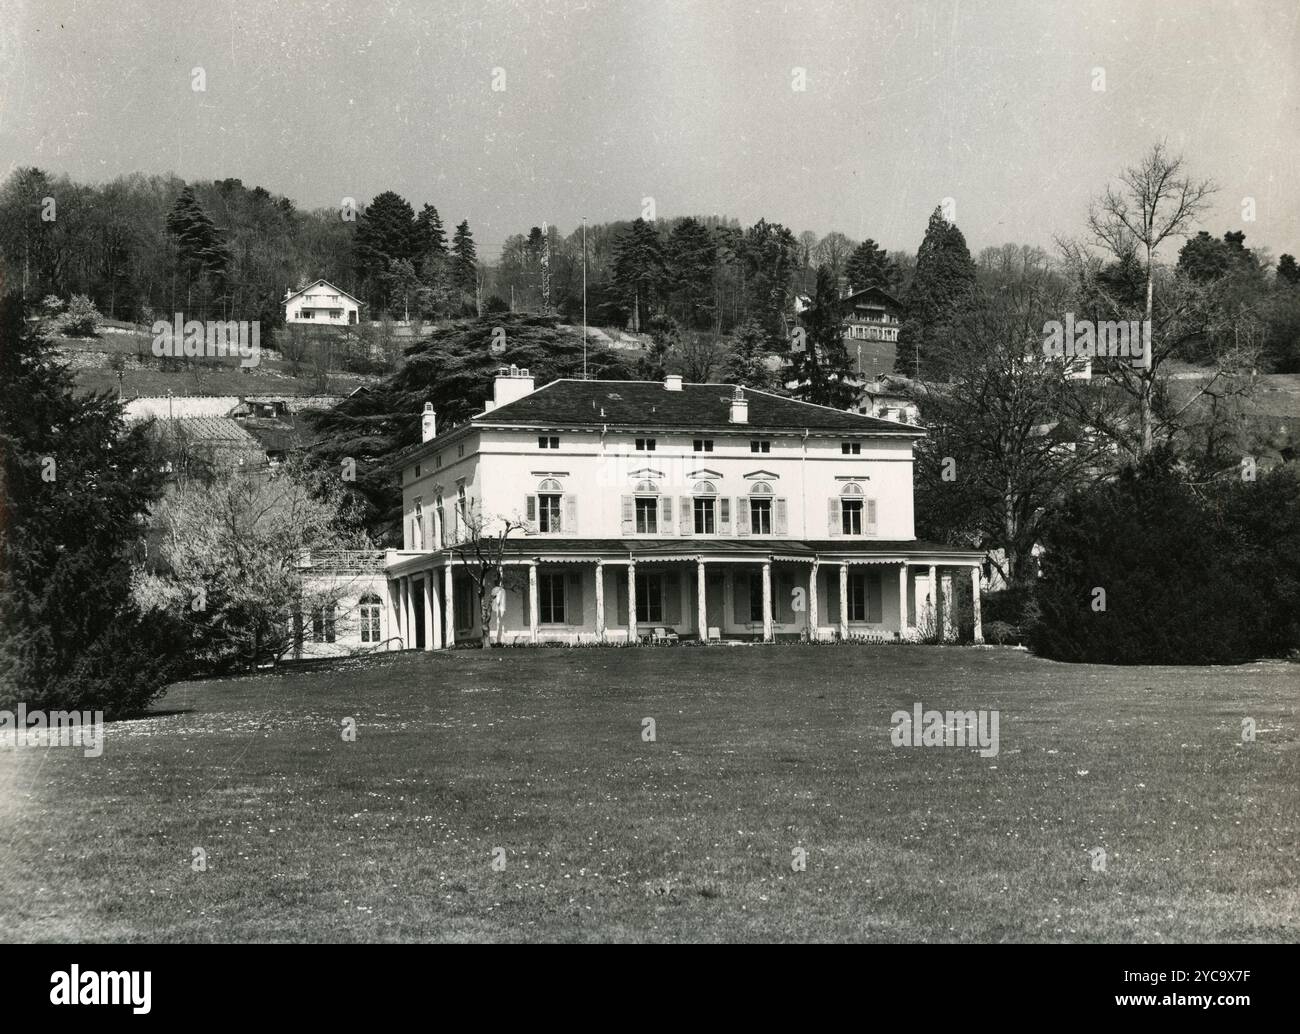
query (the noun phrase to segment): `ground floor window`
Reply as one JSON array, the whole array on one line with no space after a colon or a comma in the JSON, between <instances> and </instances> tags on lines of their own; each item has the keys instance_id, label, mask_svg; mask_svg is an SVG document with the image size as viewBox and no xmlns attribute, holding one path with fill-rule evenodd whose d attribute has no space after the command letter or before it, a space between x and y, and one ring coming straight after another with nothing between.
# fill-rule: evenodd
<instances>
[{"instance_id":1,"label":"ground floor window","mask_svg":"<svg viewBox=\"0 0 1300 1034\"><path fill-rule=\"evenodd\" d=\"M477 623L475 619L476 600L472 583L469 579L458 579L453 582L454 622L457 629L473 628Z\"/></svg>"},{"instance_id":2,"label":"ground floor window","mask_svg":"<svg viewBox=\"0 0 1300 1034\"><path fill-rule=\"evenodd\" d=\"M361 629L361 643L366 644L376 644L380 642L381 636L381 600L376 594L367 594L362 596L359 605L359 613Z\"/></svg>"},{"instance_id":3,"label":"ground floor window","mask_svg":"<svg viewBox=\"0 0 1300 1034\"><path fill-rule=\"evenodd\" d=\"M881 604L882 585L880 572L852 572L849 577L848 620L859 622L879 623L882 619Z\"/></svg>"},{"instance_id":4,"label":"ground floor window","mask_svg":"<svg viewBox=\"0 0 1300 1034\"><path fill-rule=\"evenodd\" d=\"M636 579L636 618L639 623L649 623L662 622L664 610L663 585L663 576L658 574L637 574Z\"/></svg>"},{"instance_id":5,"label":"ground floor window","mask_svg":"<svg viewBox=\"0 0 1300 1034\"><path fill-rule=\"evenodd\" d=\"M334 643L336 639L336 607L333 603L326 606L313 607L312 612L313 641L319 643L323 642Z\"/></svg>"},{"instance_id":6,"label":"ground floor window","mask_svg":"<svg viewBox=\"0 0 1300 1034\"><path fill-rule=\"evenodd\" d=\"M750 621L757 623L764 621L763 606L763 592L762 575L751 573L749 577L749 599Z\"/></svg>"},{"instance_id":7,"label":"ground floor window","mask_svg":"<svg viewBox=\"0 0 1300 1034\"><path fill-rule=\"evenodd\" d=\"M564 575L560 573L551 574L543 573L538 575L539 607L539 621L544 624L561 624L565 622L565 590Z\"/></svg>"}]
</instances>

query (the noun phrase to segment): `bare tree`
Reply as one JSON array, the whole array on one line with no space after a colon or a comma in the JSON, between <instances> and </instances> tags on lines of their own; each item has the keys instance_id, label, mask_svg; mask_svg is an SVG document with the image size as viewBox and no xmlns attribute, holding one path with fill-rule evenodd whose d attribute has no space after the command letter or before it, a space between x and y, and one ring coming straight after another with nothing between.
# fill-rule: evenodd
<instances>
[{"instance_id":1,"label":"bare tree","mask_svg":"<svg viewBox=\"0 0 1300 1034\"><path fill-rule=\"evenodd\" d=\"M1088 228L1093 244L1110 253L1119 263L1140 259L1145 279L1145 322L1151 329L1151 343L1144 348L1142 367L1115 365L1123 372L1117 381L1137 399L1139 415L1138 456L1146 455L1154 445L1153 399L1156 392L1159 361L1154 352L1161 351L1166 359L1173 347L1167 338L1157 346L1153 320L1158 250L1167 240L1186 236L1217 188L1210 180L1194 180L1186 174L1183 156L1168 154L1163 143L1156 143L1139 163L1122 171L1116 184L1108 185L1103 194L1090 204ZM1080 255L1067 249L1067 260L1080 269Z\"/></svg>"},{"instance_id":2,"label":"bare tree","mask_svg":"<svg viewBox=\"0 0 1300 1034\"><path fill-rule=\"evenodd\" d=\"M812 257L816 264L828 266L836 280L843 274L849 258L857 244L839 231L833 231L825 236L812 251Z\"/></svg>"},{"instance_id":3,"label":"bare tree","mask_svg":"<svg viewBox=\"0 0 1300 1034\"><path fill-rule=\"evenodd\" d=\"M477 510L475 504L470 503L458 515L458 538L449 549L473 583L478 602L482 649L491 649L491 628L497 601L507 591L519 588L517 579L508 578L505 568L506 542L513 531L529 531L529 523L513 517L500 516L491 520ZM501 641L501 629L498 623L497 646Z\"/></svg>"}]
</instances>

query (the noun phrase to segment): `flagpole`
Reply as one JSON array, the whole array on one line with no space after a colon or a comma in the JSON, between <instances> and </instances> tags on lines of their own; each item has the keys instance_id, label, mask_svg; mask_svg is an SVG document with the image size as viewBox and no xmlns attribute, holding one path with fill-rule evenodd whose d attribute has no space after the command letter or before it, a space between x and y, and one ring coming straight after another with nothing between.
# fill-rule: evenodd
<instances>
[{"instance_id":1,"label":"flagpole","mask_svg":"<svg viewBox=\"0 0 1300 1034\"><path fill-rule=\"evenodd\" d=\"M588 379L587 362L587 266L586 243L586 221L584 216L582 222L583 281L583 309L582 332L583 358L583 380Z\"/></svg>"}]
</instances>

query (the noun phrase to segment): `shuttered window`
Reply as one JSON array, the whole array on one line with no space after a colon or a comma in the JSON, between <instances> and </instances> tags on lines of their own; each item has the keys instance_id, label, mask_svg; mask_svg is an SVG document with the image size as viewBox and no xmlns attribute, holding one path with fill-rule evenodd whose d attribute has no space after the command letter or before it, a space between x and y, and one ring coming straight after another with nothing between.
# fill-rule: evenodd
<instances>
[{"instance_id":1,"label":"shuttered window","mask_svg":"<svg viewBox=\"0 0 1300 1034\"><path fill-rule=\"evenodd\" d=\"M638 623L652 623L664 621L664 593L663 576L658 574L642 574L638 573L636 577L636 614Z\"/></svg>"}]
</instances>

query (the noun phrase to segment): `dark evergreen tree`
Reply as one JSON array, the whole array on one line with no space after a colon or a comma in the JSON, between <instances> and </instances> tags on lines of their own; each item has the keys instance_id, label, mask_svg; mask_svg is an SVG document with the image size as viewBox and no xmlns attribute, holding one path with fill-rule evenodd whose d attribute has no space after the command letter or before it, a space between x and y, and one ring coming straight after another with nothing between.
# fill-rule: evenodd
<instances>
[{"instance_id":1,"label":"dark evergreen tree","mask_svg":"<svg viewBox=\"0 0 1300 1034\"><path fill-rule=\"evenodd\" d=\"M867 239L855 249L846 266L846 275L849 286L855 292L874 287L890 292L894 291L897 287L901 274L895 262L888 257L888 253L871 239Z\"/></svg>"},{"instance_id":2,"label":"dark evergreen tree","mask_svg":"<svg viewBox=\"0 0 1300 1034\"><path fill-rule=\"evenodd\" d=\"M665 262L662 243L655 225L638 217L617 241L612 272L614 282L632 311L632 329L638 332L654 310L665 278Z\"/></svg>"},{"instance_id":3,"label":"dark evergreen tree","mask_svg":"<svg viewBox=\"0 0 1300 1034\"><path fill-rule=\"evenodd\" d=\"M802 337L797 330L790 357L795 385L793 394L804 401L837 408L848 408L857 396L857 389L847 381L851 371L844 335L837 279L828 265L818 267L812 306L804 316Z\"/></svg>"},{"instance_id":4,"label":"dark evergreen tree","mask_svg":"<svg viewBox=\"0 0 1300 1034\"><path fill-rule=\"evenodd\" d=\"M696 219L687 217L677 224L669 236L666 248L666 288L670 296L670 311L679 323L695 329L713 328L717 314L717 298L715 280L718 258L718 248L713 233Z\"/></svg>"},{"instance_id":5,"label":"dark evergreen tree","mask_svg":"<svg viewBox=\"0 0 1300 1034\"><path fill-rule=\"evenodd\" d=\"M1278 262L1276 272L1279 281L1292 285L1300 284L1300 268L1294 256L1287 254L1282 254Z\"/></svg>"},{"instance_id":6,"label":"dark evergreen tree","mask_svg":"<svg viewBox=\"0 0 1300 1034\"><path fill-rule=\"evenodd\" d=\"M176 241L178 266L185 273L187 288L206 277L213 292L219 295L224 289L230 257L224 236L204 210L191 187L187 185L178 196L166 218L166 230Z\"/></svg>"},{"instance_id":7,"label":"dark evergreen tree","mask_svg":"<svg viewBox=\"0 0 1300 1034\"><path fill-rule=\"evenodd\" d=\"M457 227L452 242L452 278L462 297L462 307L469 311L476 311L476 303L478 280L478 267L476 246L467 220L463 220Z\"/></svg>"},{"instance_id":8,"label":"dark evergreen tree","mask_svg":"<svg viewBox=\"0 0 1300 1034\"><path fill-rule=\"evenodd\" d=\"M944 352L953 345L953 329L968 313L974 299L976 271L962 232L944 216L937 206L930 218L925 236L918 252L916 268L905 302L905 315L900 327L895 369L899 372L941 381L947 374Z\"/></svg>"},{"instance_id":9,"label":"dark evergreen tree","mask_svg":"<svg viewBox=\"0 0 1300 1034\"><path fill-rule=\"evenodd\" d=\"M0 481L0 665L0 707L10 709L20 700L30 708L103 710L111 716L141 709L157 696L177 670L181 639L176 622L162 614L141 615L132 602L132 554L142 541L145 516L161 492L163 475L156 448L145 425L124 426L119 400L109 394L75 394L70 373L55 362L37 324L24 325L21 301L13 294L0 302Z\"/></svg>"},{"instance_id":10,"label":"dark evergreen tree","mask_svg":"<svg viewBox=\"0 0 1300 1034\"><path fill-rule=\"evenodd\" d=\"M361 214L357 222L353 254L357 274L364 285L363 289L376 314L388 310L391 304L391 283L387 278L394 261L417 259L421 240L416 227L414 210L407 201L392 191L385 191L374 198Z\"/></svg>"}]
</instances>

